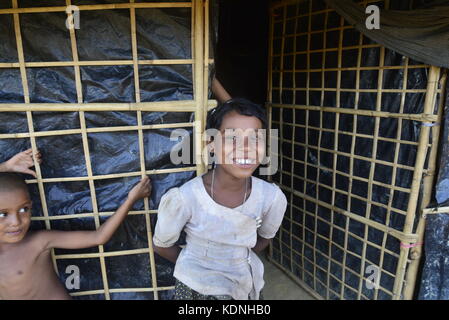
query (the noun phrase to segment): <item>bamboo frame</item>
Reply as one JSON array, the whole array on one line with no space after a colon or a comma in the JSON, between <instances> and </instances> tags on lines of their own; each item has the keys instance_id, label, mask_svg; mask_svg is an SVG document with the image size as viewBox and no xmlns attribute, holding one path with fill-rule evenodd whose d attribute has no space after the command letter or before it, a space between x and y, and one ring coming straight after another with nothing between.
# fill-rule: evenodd
<instances>
[{"instance_id":1,"label":"bamboo frame","mask_svg":"<svg viewBox=\"0 0 449 320\"><path fill-rule=\"evenodd\" d=\"M51 229L51 221L69 220L81 218L93 218L97 229L100 224L100 217L109 217L113 212L100 212L94 182L119 178L187 172L195 172L200 175L205 169L201 156L202 142L201 136L207 111L217 105L216 101L208 99L208 65L214 61L208 57L209 37L208 33L209 23L208 10L209 4L208 0L194 0L187 2L136 3L132 0L128 3L97 5L78 5L80 10L95 10L128 9L130 14L132 60L103 61L80 61L78 56L77 31L73 29L69 30L72 55L72 61L28 62L24 58L20 21L20 15L25 13L66 12L66 7L52 7L18 8L18 0L12 0L12 9L0 9L0 14L12 14L14 21L14 29L17 44L18 62L0 63L0 72L6 68L15 68L20 70L25 103L0 103L0 112L26 112L29 132L0 134L0 139L30 139L33 153L37 152L36 137L63 137L67 135L79 135L82 140L84 156L87 172L87 176L69 177L53 177L43 178L39 164L35 161L37 178L26 181L30 184L37 184L42 204L43 216L35 216L31 220L44 222L46 229ZM56 254L52 250L52 258L55 269L58 273L57 261L68 259L99 259L103 289L73 292L71 296L104 295L105 299L111 299L111 294L131 292L152 292L155 300L160 299L160 293L175 287L158 286L156 264L152 244L151 215L157 214L157 210L150 210L149 201L144 199L144 210L130 211L131 216L145 216L148 243L146 248L106 252L103 246L98 246L98 253L80 254ZM192 16L191 27L192 59L173 59L139 60L137 50L136 10L146 8L190 8ZM196 131L195 142L198 162L190 167L175 167L168 169L147 169L145 163L144 133L150 130L190 128ZM140 171L98 175L93 174L88 139L90 133L136 132L139 142L139 155ZM80 67L87 66L117 66L120 65L133 65L135 90L135 103L84 103ZM139 65L191 65L193 73L192 77L194 93L193 100L154 102L140 102ZM45 68L54 67L73 67L75 72L75 81L77 97L77 103L31 103L26 70L35 67ZM44 189L47 183L85 181L89 186L93 212L78 214L62 214L55 212L49 215ZM139 288L109 288L107 257L144 254L149 256L149 274L151 278L151 286ZM62 130L34 131L33 112L62 112L78 112L80 123L79 128ZM120 111L135 112L138 125L126 126L86 128L85 112L101 112L104 111ZM143 125L142 112L191 112L195 114L195 122L169 123L150 125ZM66 6L71 6L71 0L66 0ZM69 19L73 14L67 13Z\"/></svg>"},{"instance_id":2,"label":"bamboo frame","mask_svg":"<svg viewBox=\"0 0 449 320\"><path fill-rule=\"evenodd\" d=\"M442 95L444 84L439 85L440 68L419 64L410 64L407 57L401 65L385 65L386 49L377 44L364 44L364 36L359 33L358 44L344 44L343 39L353 27L345 24L341 17L339 27L328 28L327 20L333 9L315 10L308 3L315 1L293 0L274 4L271 9L269 67L269 108L270 128L279 128L280 164L279 177L272 177L288 195L289 209L284 217L284 222L270 249L269 258L292 278L315 296L326 299L412 299L422 247L408 248L410 244L422 243L425 214L433 212L425 209L415 232L414 220L417 214L421 180L425 185L424 197L420 205L421 209L427 205L431 189L439 134L436 124L440 123L442 105L435 106L436 95ZM394 281L368 292L365 287L368 275L364 269L370 265L377 266L382 278L387 276ZM429 72L427 89L407 88L409 73L416 69L425 69ZM426 93L423 113L406 113L406 96ZM395 70L404 74L401 88L383 89L384 73ZM407 120L422 124L419 139L403 138L402 131ZM390 106L382 105L382 96L389 93L400 94L399 112L389 112ZM379 48L379 63L374 66L363 66L362 51ZM361 88L362 73L366 71L376 71L378 75L376 88ZM399 162L399 154L404 146L415 148L417 156L413 164ZM393 118L397 124L395 137L382 135L380 122ZM360 109L361 95L367 93L375 95L376 101L373 110ZM391 159L379 159L377 155L381 143L387 143L394 147ZM413 182L408 185L396 185L400 169L413 175ZM342 88L342 80L346 71L355 72L355 87ZM385 167L391 169L391 183L376 180L377 171ZM348 50L357 51L356 66L344 67L343 62ZM358 141L364 139L372 144L369 154L355 152ZM329 31L339 32L338 46L328 48L326 39ZM372 118L373 126L369 133L364 132L358 123L360 117ZM379 186L388 191L387 202L377 200L372 197ZM327 68L326 53L338 54L337 67ZM356 172L355 160L370 164L364 176ZM407 209L398 206L394 199L399 192L407 199ZM337 74L335 86L326 84L325 77L329 70ZM391 227L390 223L397 215L404 218L404 227ZM322 34L322 47L311 47L311 37ZM323 134L333 135L333 147L322 146ZM353 201L363 202L366 209L363 213L353 212ZM307 37L307 49L297 50L298 36ZM353 106L345 106L341 96L348 93L353 95ZM313 54L321 54L321 67L311 67ZM296 55L304 55L307 67L297 68ZM325 94L335 94L336 103L332 106L326 105ZM375 208L384 212L384 222L374 221ZM312 18L319 19L325 19L321 29L312 27ZM348 171L340 169L337 164L342 158L349 163ZM350 128L341 126L342 116L353 120ZM323 121L325 115L335 117L333 127ZM372 229L380 231L381 238L373 240L370 235ZM324 173L332 175L331 182L320 181ZM361 182L366 190L360 194L354 185ZM322 164L322 155L332 159L331 165ZM377 251L376 261L372 261L367 252ZM395 271L384 265L393 261L397 264ZM286 41L293 43L293 49L286 53ZM318 74L322 75L321 83L311 81ZM342 150L339 145L344 141L352 144ZM327 252L321 251L326 247L317 247L318 242L327 244ZM356 221L361 227L356 231L350 230ZM337 180L342 178L347 179L344 188ZM396 249L391 249L392 238L398 244ZM338 248L342 258L332 256ZM303 77L302 86L298 86L297 77ZM298 30L300 18L305 29ZM318 225L329 230L324 233L318 229ZM293 62L285 69L286 58ZM320 199L322 193L326 194L326 202ZM425 161L430 150L430 158L426 167ZM274 34L276 26L283 34ZM293 77L287 86L283 80ZM357 259L359 267L349 262ZM327 219L319 213L325 209ZM311 163L309 154L313 154L315 160ZM312 102L311 94L319 95ZM303 96L303 103L299 103L298 96ZM283 167L284 162L289 163L289 169ZM314 132L315 138L309 138L310 132ZM360 245L354 249L355 239ZM385 0L385 6L389 7L389 1ZM361 1L366 4L376 1ZM288 113L292 119L285 119ZM279 46L275 52L275 42ZM313 196L308 193L314 189ZM346 204L341 208L343 199ZM346 140L340 140L343 134Z\"/></svg>"},{"instance_id":3,"label":"bamboo frame","mask_svg":"<svg viewBox=\"0 0 449 320\"><path fill-rule=\"evenodd\" d=\"M429 160L429 166L427 174L422 178L423 182L423 194L420 206L422 213L418 223L416 233L420 235L416 243L423 243L424 239L426 213L435 213L431 210L427 211L424 209L430 204L435 177L434 171L435 172L438 160L437 158L440 139L440 130L439 126L434 126L431 133L432 139L432 144L428 148L430 149ZM408 268L406 276L406 283L407 285L404 289L404 295L405 299L412 299L414 294L413 289L416 283L416 277L421 259L422 255L422 246L418 245L410 249L410 256L411 262ZM438 108L438 123L442 123L443 118L444 100L440 95L440 104ZM447 78L447 73L445 73L440 81L440 88L446 88ZM448 214L449 212L448 208L446 208Z\"/></svg>"}]
</instances>

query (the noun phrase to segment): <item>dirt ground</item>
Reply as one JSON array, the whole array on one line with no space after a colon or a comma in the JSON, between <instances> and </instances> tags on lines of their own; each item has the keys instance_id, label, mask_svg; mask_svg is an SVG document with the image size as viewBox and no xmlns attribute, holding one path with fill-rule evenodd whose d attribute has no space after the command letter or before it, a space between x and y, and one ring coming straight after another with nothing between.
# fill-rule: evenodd
<instances>
[{"instance_id":1,"label":"dirt ground","mask_svg":"<svg viewBox=\"0 0 449 320\"><path fill-rule=\"evenodd\" d=\"M265 268L264 281L265 279L265 286L263 290L263 298L266 300L315 300L315 298L310 295L295 282L290 278L282 271L272 263L267 260L264 253L258 255L264 264Z\"/></svg>"}]
</instances>

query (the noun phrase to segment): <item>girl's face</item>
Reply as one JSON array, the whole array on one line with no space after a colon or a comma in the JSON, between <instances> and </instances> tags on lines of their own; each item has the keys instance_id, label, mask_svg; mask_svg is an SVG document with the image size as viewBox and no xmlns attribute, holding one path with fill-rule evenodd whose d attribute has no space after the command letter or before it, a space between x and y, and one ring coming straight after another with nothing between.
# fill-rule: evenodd
<instances>
[{"instance_id":1,"label":"girl's face","mask_svg":"<svg viewBox=\"0 0 449 320\"><path fill-rule=\"evenodd\" d=\"M240 179L250 177L260 164L265 154L265 135L262 129L262 123L257 117L241 115L237 111L232 111L225 115L222 122L220 130L220 136L217 137L212 144L216 157L217 164L221 166L223 170L232 176Z\"/></svg>"}]
</instances>

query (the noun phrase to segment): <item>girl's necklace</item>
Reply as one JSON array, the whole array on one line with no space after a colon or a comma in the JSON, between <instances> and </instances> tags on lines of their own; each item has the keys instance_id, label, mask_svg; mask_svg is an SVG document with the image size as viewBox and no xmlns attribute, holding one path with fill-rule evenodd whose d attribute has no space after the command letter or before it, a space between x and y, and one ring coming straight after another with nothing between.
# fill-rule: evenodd
<instances>
[{"instance_id":1,"label":"girl's necklace","mask_svg":"<svg viewBox=\"0 0 449 320\"><path fill-rule=\"evenodd\" d=\"M214 187L215 173L215 169L214 167L212 175L211 190L212 199L215 201L214 198ZM242 204L243 206L246 200L247 195L248 179L246 179L245 184L245 192ZM243 208L242 209L243 211Z\"/></svg>"}]
</instances>

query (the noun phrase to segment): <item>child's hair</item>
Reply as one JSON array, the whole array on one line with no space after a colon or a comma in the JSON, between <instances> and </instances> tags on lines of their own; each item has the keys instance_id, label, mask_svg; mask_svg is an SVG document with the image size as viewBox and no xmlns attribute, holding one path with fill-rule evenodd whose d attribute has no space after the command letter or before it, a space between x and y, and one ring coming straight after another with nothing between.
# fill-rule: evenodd
<instances>
[{"instance_id":1,"label":"child's hair","mask_svg":"<svg viewBox=\"0 0 449 320\"><path fill-rule=\"evenodd\" d=\"M259 119L262 123L262 128L265 129L267 128L267 123L266 112L261 106L243 98L234 98L223 103L219 105L208 113L206 129L215 129L219 130L221 126L224 116L230 112L235 111L241 115L248 116L253 116Z\"/></svg>"},{"instance_id":2,"label":"child's hair","mask_svg":"<svg viewBox=\"0 0 449 320\"><path fill-rule=\"evenodd\" d=\"M28 192L28 189L27 185L21 175L14 173L0 173L0 192L12 191L21 190Z\"/></svg>"}]
</instances>

